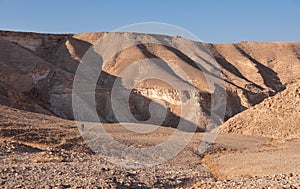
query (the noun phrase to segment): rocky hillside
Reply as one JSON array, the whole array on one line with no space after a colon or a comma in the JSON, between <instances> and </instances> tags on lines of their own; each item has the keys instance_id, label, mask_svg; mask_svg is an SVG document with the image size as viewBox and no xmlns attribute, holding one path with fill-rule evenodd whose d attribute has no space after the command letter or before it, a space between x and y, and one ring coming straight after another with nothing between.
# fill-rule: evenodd
<instances>
[{"instance_id":1,"label":"rocky hillside","mask_svg":"<svg viewBox=\"0 0 300 189\"><path fill-rule=\"evenodd\" d=\"M44 34L0 31L0 103L9 106L30 111L53 115L68 119L74 119L71 105L72 86L75 72L83 56L90 46L96 43L99 38L109 33L61 34ZM300 43L284 42L272 43L250 42L243 42L235 44L206 44L215 58L221 70L221 76L225 81L227 96L227 103L225 120L255 105L285 89L288 85L300 79ZM191 84L198 89L199 106L204 124L208 120L211 103L210 97L213 91L208 88L203 74L214 66L207 63L200 69L195 66L196 57L191 57L179 50L156 44L146 44L133 46L123 50L115 56L103 70L98 83L99 90L96 94L97 109L102 121L109 122L117 122L111 109L110 96L112 86L121 71L134 62L150 58L159 58L171 64L175 64L184 70L192 79ZM132 92L130 103L131 111L138 120L147 120L150 116L148 107L155 98L164 101L168 108L168 113L163 125L170 126L176 126L181 116L180 108L174 100L178 96L177 91L161 82L153 80L140 83ZM127 33L115 33L116 36L127 38L160 38L154 35ZM177 37L163 36L173 43L179 43ZM182 40L198 49L199 43ZM205 129L205 124L197 125L200 130ZM155 70L163 70L156 66ZM173 77L180 77L174 73Z\"/></svg>"},{"instance_id":2,"label":"rocky hillside","mask_svg":"<svg viewBox=\"0 0 300 189\"><path fill-rule=\"evenodd\" d=\"M224 123L221 128L221 132L228 133L237 133L251 135L262 136L274 138L287 139L299 138L300 136L300 81L299 81L287 86L286 90L266 99L261 103L242 112Z\"/></svg>"}]
</instances>

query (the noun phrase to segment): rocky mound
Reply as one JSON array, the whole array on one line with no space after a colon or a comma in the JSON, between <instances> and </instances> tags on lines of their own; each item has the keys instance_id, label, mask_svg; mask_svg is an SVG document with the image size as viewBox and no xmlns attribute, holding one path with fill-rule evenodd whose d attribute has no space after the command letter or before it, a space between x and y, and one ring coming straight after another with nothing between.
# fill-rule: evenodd
<instances>
[{"instance_id":1,"label":"rocky mound","mask_svg":"<svg viewBox=\"0 0 300 189\"><path fill-rule=\"evenodd\" d=\"M298 81L292 84L288 85L286 90L266 99L261 103L242 112L232 118L228 120L220 127L220 131L224 133L238 133L243 134L269 137L276 138L285 139L300 138L300 79Z\"/></svg>"}]
</instances>

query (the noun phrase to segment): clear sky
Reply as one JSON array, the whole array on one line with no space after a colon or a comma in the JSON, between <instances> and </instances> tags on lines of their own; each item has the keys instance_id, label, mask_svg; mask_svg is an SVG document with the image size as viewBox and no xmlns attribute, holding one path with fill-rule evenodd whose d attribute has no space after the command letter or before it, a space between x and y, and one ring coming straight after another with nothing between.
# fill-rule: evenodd
<instances>
[{"instance_id":1,"label":"clear sky","mask_svg":"<svg viewBox=\"0 0 300 189\"><path fill-rule=\"evenodd\" d=\"M80 1L74 0L0 0L0 30L7 30L30 31L38 32L57 33L72 33L104 31L111 31L125 25L141 22L162 22L172 24L184 28L198 36L202 40L206 42L221 43L225 43L243 41L300 41L300 0L191 0L117 0Z\"/></svg>"}]
</instances>

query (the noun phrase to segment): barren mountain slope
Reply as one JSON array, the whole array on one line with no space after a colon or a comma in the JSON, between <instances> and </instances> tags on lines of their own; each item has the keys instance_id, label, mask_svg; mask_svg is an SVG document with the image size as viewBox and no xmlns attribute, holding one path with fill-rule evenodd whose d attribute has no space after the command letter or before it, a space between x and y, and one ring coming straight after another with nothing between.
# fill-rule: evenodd
<instances>
[{"instance_id":1,"label":"barren mountain slope","mask_svg":"<svg viewBox=\"0 0 300 189\"><path fill-rule=\"evenodd\" d=\"M279 93L272 97L267 98L261 103L242 112L228 120L220 127L221 132L226 133L237 133L251 135L262 136L282 139L286 139L299 138L300 136L300 80L294 83L287 86L287 89Z\"/></svg>"},{"instance_id":2,"label":"barren mountain slope","mask_svg":"<svg viewBox=\"0 0 300 189\"><path fill-rule=\"evenodd\" d=\"M51 65L46 63L44 60L35 55L31 53L26 49L16 44L0 38L0 46L1 50L0 57L0 77L1 91L0 98L2 103L8 105L15 107L22 108L32 111L36 110L44 111L42 107L41 107L31 98L28 95L36 84L39 82L37 81L44 79L49 73L51 69Z\"/></svg>"},{"instance_id":3,"label":"barren mountain slope","mask_svg":"<svg viewBox=\"0 0 300 189\"><path fill-rule=\"evenodd\" d=\"M0 60L2 64L10 67L11 71L5 72L6 68L1 69L1 82L4 89L0 92L2 96L2 103L36 112L48 112L63 118L73 119L73 114L71 104L72 81L78 65L87 50L91 45L96 43L99 38L107 35L108 33L58 34L42 34L0 31L1 48L8 50L1 52ZM235 44L205 44L213 54L222 72L221 76L225 81L227 96L227 103L225 120L246 109L283 90L286 85L299 79L300 71L300 43L292 43L282 42L276 43L242 42ZM134 62L151 58L159 58L165 61L170 65L175 65L181 68L190 77L190 81L181 79L181 82L187 82L198 89L199 107L200 105L203 122L207 122L211 105L210 95L215 91L208 88L204 74L215 68L209 62L201 61L201 69L194 65L198 57L203 58L199 53L187 55L191 52L184 52L184 45L188 44L196 53L201 44L176 37L130 33L114 33L115 37L119 37L125 40L132 38L151 39L159 41L167 39L178 47L177 49L157 44L136 45L123 50L117 54L102 69L102 73L98 81L96 97L98 114L104 122L118 122L111 109L110 92L113 84L122 71ZM175 100L178 95L176 89L172 90L169 85L157 80L147 80L134 87L132 94L131 111L138 120L145 120L149 118L148 106L155 98L164 101L169 109L168 115L164 125L169 126L175 126L181 116ZM168 72L163 67L155 66L151 68L159 73L169 73L171 78L180 79L179 74ZM33 105L29 108L21 103L15 103L19 98L26 99L25 101ZM26 67L29 71L21 73L19 66ZM12 95L8 98L8 89L16 92L9 92L18 95ZM8 73L13 73L14 77L7 77ZM205 125L198 125L202 130ZM24 84L19 80L28 81ZM16 62L10 62L17 58ZM216 78L212 74L210 78Z\"/></svg>"},{"instance_id":4,"label":"barren mountain slope","mask_svg":"<svg viewBox=\"0 0 300 189\"><path fill-rule=\"evenodd\" d=\"M68 106L62 107L63 103L63 99L58 104L56 99L58 96L62 97L71 90L73 78L73 74L66 72L41 58L30 50L19 45L1 38L0 39L0 45L1 49L0 58L0 82L2 90L0 96L2 103L8 105L30 111L56 115L62 117L71 117L70 110L68 110Z\"/></svg>"}]
</instances>

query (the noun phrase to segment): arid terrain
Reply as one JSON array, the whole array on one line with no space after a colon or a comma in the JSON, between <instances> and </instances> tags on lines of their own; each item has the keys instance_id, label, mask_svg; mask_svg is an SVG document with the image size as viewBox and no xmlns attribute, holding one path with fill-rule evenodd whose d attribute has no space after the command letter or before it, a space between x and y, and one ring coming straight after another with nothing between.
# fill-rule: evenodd
<instances>
[{"instance_id":1,"label":"arid terrain","mask_svg":"<svg viewBox=\"0 0 300 189\"><path fill-rule=\"evenodd\" d=\"M5 188L300 188L300 42L243 42L232 44L202 44L177 37L131 33L44 34L20 32L0 31L0 187ZM164 82L152 79L141 82L132 89L129 102L130 111L138 121L153 120L146 124L138 123L139 127L159 126L158 130L148 133L135 133L123 127L132 122L120 123L116 117L112 108L111 95L114 82L120 77L120 73L134 62L146 59L157 58L179 67L189 75L190 80L185 80L175 71L170 73L166 67L154 66L150 69L169 76L173 81L187 83L197 91L186 91L186 96L196 98L199 107L194 114L200 115L196 133L186 132L192 139L178 155L162 164L138 169L123 167L105 160L89 148L76 125L72 108L72 97L73 81L78 67L88 49L101 38L108 35L126 40L137 39L142 40L149 39L161 42L167 41L178 48L157 44L140 44L124 49L118 53L104 66L96 85L95 97L97 113L104 125L105 130L116 140L126 145L140 148L158 145L169 138L174 133L179 122L184 116L180 109L178 96L180 92ZM211 131L212 134L220 132L212 143L205 138L209 133L205 132L213 103L211 98L218 88L211 89L207 83L207 78L223 80L226 94L226 105L224 115L224 123ZM156 100L164 101L168 111L162 124L157 125L155 120L160 118L160 114L150 115L149 108ZM209 59L204 59L200 51L201 45L205 46L216 61L216 65L211 64ZM199 153L199 145L204 142L211 144L204 153ZM108 43L107 48L115 48L121 44ZM215 75L212 70L219 70L220 75Z\"/></svg>"}]
</instances>

